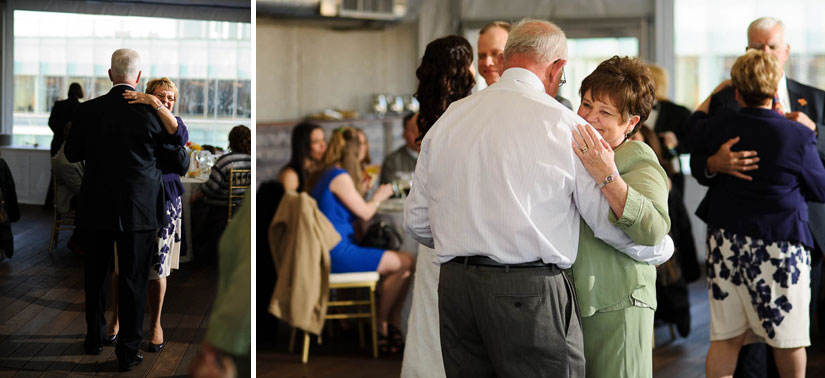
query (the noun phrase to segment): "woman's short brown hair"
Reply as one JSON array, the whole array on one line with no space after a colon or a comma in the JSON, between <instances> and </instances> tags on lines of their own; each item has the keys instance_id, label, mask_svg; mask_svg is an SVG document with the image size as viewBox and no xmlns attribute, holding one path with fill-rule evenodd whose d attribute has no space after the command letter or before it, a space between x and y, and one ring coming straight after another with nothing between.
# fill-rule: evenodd
<instances>
[{"instance_id":1,"label":"woman's short brown hair","mask_svg":"<svg viewBox=\"0 0 825 378\"><path fill-rule=\"evenodd\" d=\"M626 136L632 136L647 119L655 101L655 84L648 68L637 58L615 56L603 62L589 75L583 81L579 91L582 98L589 91L592 98L597 100L608 99L618 108L620 118L623 123L634 115L638 115L640 119L631 132Z\"/></svg>"},{"instance_id":2,"label":"woman's short brown hair","mask_svg":"<svg viewBox=\"0 0 825 378\"><path fill-rule=\"evenodd\" d=\"M782 70L776 57L769 53L753 49L749 49L745 54L737 58L732 67L730 73L733 86L739 93L743 100L746 106L755 106L763 104L766 99L773 98L777 90L779 81L782 75Z\"/></svg>"}]
</instances>

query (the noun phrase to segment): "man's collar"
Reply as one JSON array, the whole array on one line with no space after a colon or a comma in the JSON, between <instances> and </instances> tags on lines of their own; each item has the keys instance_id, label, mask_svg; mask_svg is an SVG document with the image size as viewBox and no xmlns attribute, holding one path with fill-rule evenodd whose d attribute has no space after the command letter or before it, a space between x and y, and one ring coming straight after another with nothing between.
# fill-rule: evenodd
<instances>
[{"instance_id":1,"label":"man's collar","mask_svg":"<svg viewBox=\"0 0 825 378\"><path fill-rule=\"evenodd\" d=\"M410 147L405 145L404 148L406 152L407 153L412 157L417 159L419 154L419 152L414 149L410 148Z\"/></svg>"},{"instance_id":2,"label":"man's collar","mask_svg":"<svg viewBox=\"0 0 825 378\"><path fill-rule=\"evenodd\" d=\"M113 87L120 86L126 86L132 89L133 90L136 88L130 84L126 83L116 83L118 84L114 84Z\"/></svg>"},{"instance_id":3,"label":"man's collar","mask_svg":"<svg viewBox=\"0 0 825 378\"><path fill-rule=\"evenodd\" d=\"M501 80L509 80L518 81L526 84L531 87L544 93L545 89L544 85L540 78L533 72L523 68L517 67L513 67L504 71L501 76Z\"/></svg>"}]
</instances>

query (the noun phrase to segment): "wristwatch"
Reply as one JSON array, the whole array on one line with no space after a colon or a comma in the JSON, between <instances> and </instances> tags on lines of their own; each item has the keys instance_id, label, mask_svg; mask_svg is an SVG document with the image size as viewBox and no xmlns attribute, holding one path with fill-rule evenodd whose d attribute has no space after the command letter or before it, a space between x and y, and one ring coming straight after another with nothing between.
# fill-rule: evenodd
<instances>
[{"instance_id":1,"label":"wristwatch","mask_svg":"<svg viewBox=\"0 0 825 378\"><path fill-rule=\"evenodd\" d=\"M160 105L156 108L156 111L158 111L165 106L162 104Z\"/></svg>"},{"instance_id":2,"label":"wristwatch","mask_svg":"<svg viewBox=\"0 0 825 378\"><path fill-rule=\"evenodd\" d=\"M619 173L615 172L611 174L610 174L605 177L604 181L598 184L598 188L600 189L604 187L608 184L614 181L615 179L614 175L619 175L617 174Z\"/></svg>"}]
</instances>

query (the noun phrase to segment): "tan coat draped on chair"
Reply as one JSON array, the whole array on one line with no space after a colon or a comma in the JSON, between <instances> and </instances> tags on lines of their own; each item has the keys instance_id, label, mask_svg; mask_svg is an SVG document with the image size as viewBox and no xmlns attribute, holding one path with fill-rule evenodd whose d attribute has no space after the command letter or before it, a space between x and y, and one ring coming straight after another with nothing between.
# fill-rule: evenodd
<instances>
[{"instance_id":1,"label":"tan coat draped on chair","mask_svg":"<svg viewBox=\"0 0 825 378\"><path fill-rule=\"evenodd\" d=\"M269 241L278 276L278 280L270 304L269 311L292 326L317 335L321 332L327 310L329 291L330 259L329 252L340 240L340 236L326 217L318 210L316 201L306 193L288 193L283 197L269 228Z\"/></svg>"}]
</instances>

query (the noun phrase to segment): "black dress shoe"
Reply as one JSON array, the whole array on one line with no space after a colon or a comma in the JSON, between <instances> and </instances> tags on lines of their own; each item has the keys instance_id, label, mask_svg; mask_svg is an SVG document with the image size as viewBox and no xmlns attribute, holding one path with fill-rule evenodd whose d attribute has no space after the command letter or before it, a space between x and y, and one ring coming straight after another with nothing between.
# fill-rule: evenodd
<instances>
[{"instance_id":1,"label":"black dress shoe","mask_svg":"<svg viewBox=\"0 0 825 378\"><path fill-rule=\"evenodd\" d=\"M108 335L104 336L103 341L104 344L107 345L113 345L115 344L117 340L118 334L113 334L115 335Z\"/></svg>"},{"instance_id":2,"label":"black dress shoe","mask_svg":"<svg viewBox=\"0 0 825 378\"><path fill-rule=\"evenodd\" d=\"M149 343L148 346L148 351L154 353L161 351L165 346L166 342L165 339L161 344L157 344Z\"/></svg>"},{"instance_id":3,"label":"black dress shoe","mask_svg":"<svg viewBox=\"0 0 825 378\"><path fill-rule=\"evenodd\" d=\"M144 358L141 352L137 350L136 355L130 358L119 359L119 367L120 371L128 371L132 370L142 362Z\"/></svg>"},{"instance_id":4,"label":"black dress shoe","mask_svg":"<svg viewBox=\"0 0 825 378\"><path fill-rule=\"evenodd\" d=\"M676 321L677 330L680 336L684 338L688 337L690 332L691 324L691 320L689 311L687 311L680 315Z\"/></svg>"},{"instance_id":5,"label":"black dress shoe","mask_svg":"<svg viewBox=\"0 0 825 378\"><path fill-rule=\"evenodd\" d=\"M84 345L85 353L88 355L99 355L103 352L103 347L101 346L94 346Z\"/></svg>"}]
</instances>

